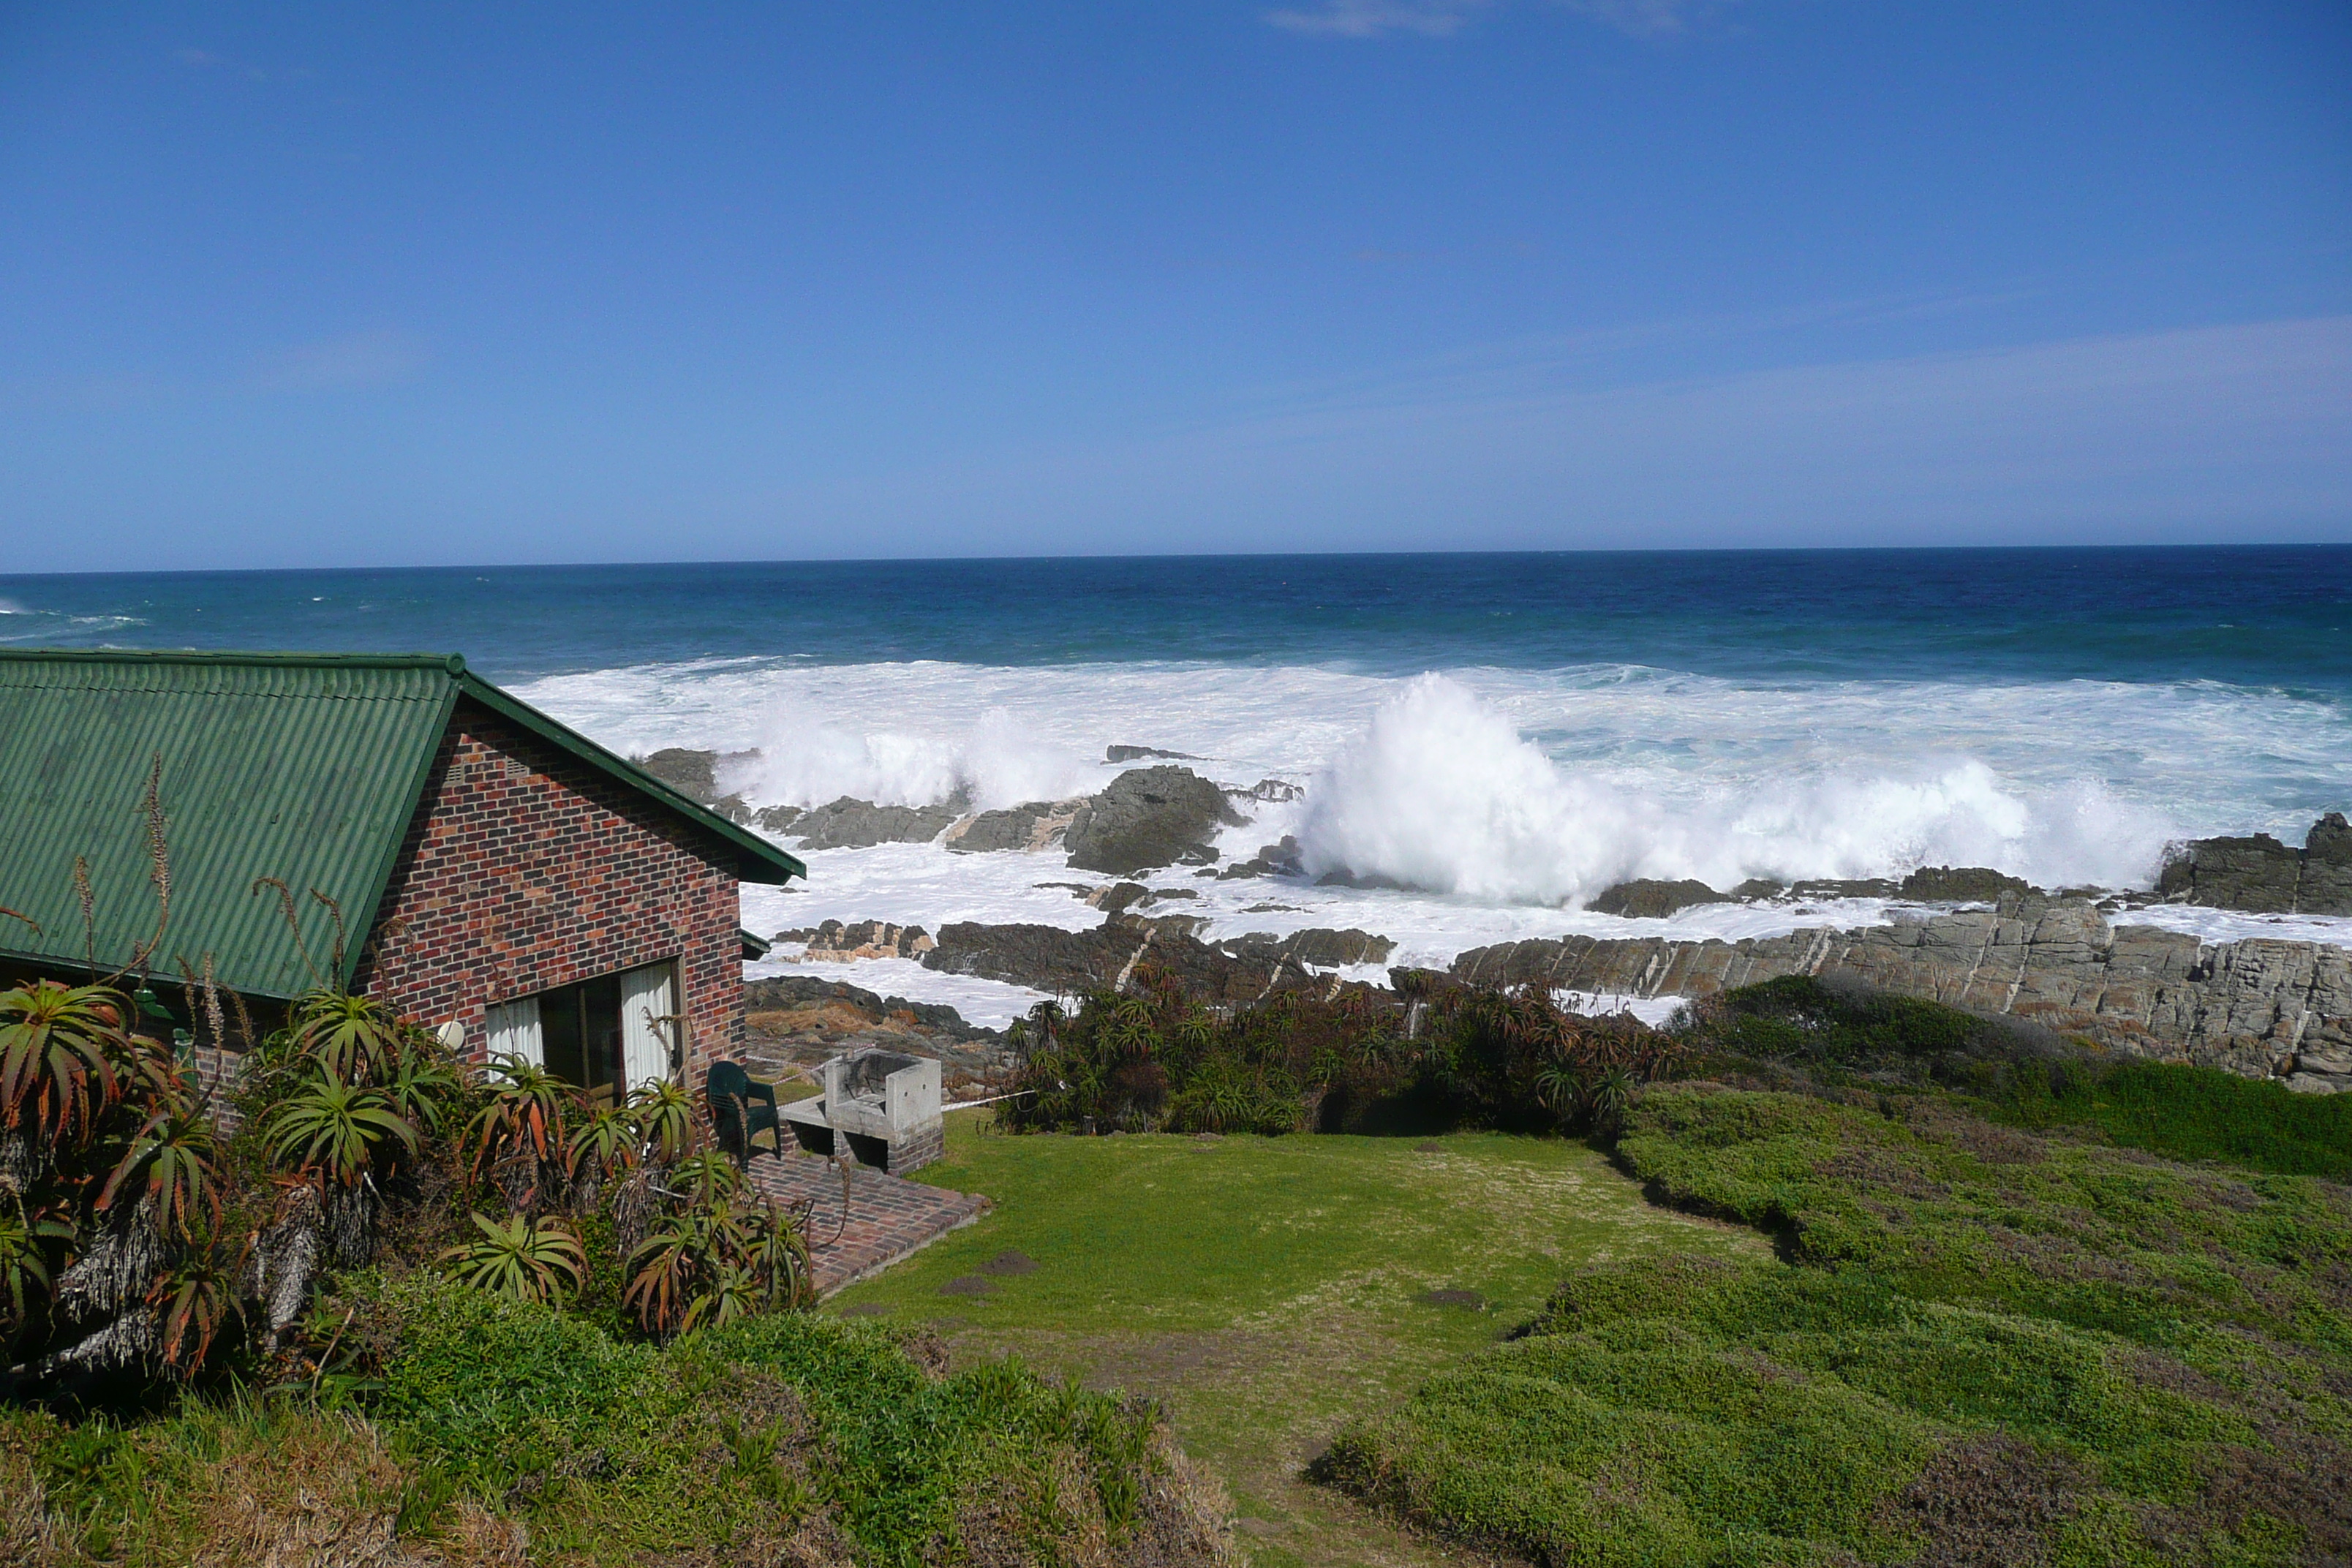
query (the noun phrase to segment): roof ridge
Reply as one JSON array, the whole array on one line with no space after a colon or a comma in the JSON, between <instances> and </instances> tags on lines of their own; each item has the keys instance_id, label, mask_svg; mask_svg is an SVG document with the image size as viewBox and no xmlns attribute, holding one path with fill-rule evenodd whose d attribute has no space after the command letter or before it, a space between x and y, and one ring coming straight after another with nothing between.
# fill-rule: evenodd
<instances>
[{"instance_id":1,"label":"roof ridge","mask_svg":"<svg viewBox=\"0 0 2352 1568\"><path fill-rule=\"evenodd\" d=\"M467 673L466 660L461 654L318 652L271 650L236 650L0 647L0 662L64 661L92 663L175 663L331 668L440 668L454 676Z\"/></svg>"}]
</instances>

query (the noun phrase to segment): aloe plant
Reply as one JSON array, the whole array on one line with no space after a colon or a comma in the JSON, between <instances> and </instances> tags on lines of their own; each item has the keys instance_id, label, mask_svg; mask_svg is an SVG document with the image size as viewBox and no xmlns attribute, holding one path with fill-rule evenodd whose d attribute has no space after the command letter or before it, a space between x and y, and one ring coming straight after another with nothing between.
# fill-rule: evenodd
<instances>
[{"instance_id":1,"label":"aloe plant","mask_svg":"<svg viewBox=\"0 0 2352 1568\"><path fill-rule=\"evenodd\" d=\"M353 1084L378 1082L390 1074L402 1052L403 1026L376 999L324 988L310 994L296 1003L292 1018L294 1048L336 1079Z\"/></svg>"},{"instance_id":2,"label":"aloe plant","mask_svg":"<svg viewBox=\"0 0 2352 1568\"><path fill-rule=\"evenodd\" d=\"M709 1292L740 1241L730 1234L730 1217L704 1208L669 1216L649 1234L629 1258L631 1278L623 1296L624 1305L636 1311L641 1324L650 1332L664 1335L684 1331L698 1298Z\"/></svg>"},{"instance_id":3,"label":"aloe plant","mask_svg":"<svg viewBox=\"0 0 2352 1568\"><path fill-rule=\"evenodd\" d=\"M666 1080L642 1085L629 1096L629 1108L635 1120L646 1157L665 1166L683 1157L694 1142L695 1124L693 1097L681 1086Z\"/></svg>"},{"instance_id":4,"label":"aloe plant","mask_svg":"<svg viewBox=\"0 0 2352 1568\"><path fill-rule=\"evenodd\" d=\"M0 994L0 1125L39 1141L57 1142L87 1131L115 1093L114 1057L125 1047L123 1023L130 1005L115 991L102 984L70 987L43 979Z\"/></svg>"},{"instance_id":5,"label":"aloe plant","mask_svg":"<svg viewBox=\"0 0 2352 1568\"><path fill-rule=\"evenodd\" d=\"M325 1185L356 1186L370 1172L376 1151L389 1139L414 1152L419 1141L415 1127L393 1109L382 1090L353 1086L332 1078L317 1078L276 1110L267 1138L273 1158Z\"/></svg>"},{"instance_id":6,"label":"aloe plant","mask_svg":"<svg viewBox=\"0 0 2352 1568\"><path fill-rule=\"evenodd\" d=\"M126 1191L134 1193L133 1204L152 1198L153 1224L162 1234L191 1240L198 1220L218 1215L220 1201L215 1162L216 1144L210 1119L181 1093L160 1097L129 1140L127 1148L106 1182L94 1207L103 1213Z\"/></svg>"},{"instance_id":7,"label":"aloe plant","mask_svg":"<svg viewBox=\"0 0 2352 1568\"><path fill-rule=\"evenodd\" d=\"M571 1132L566 1151L566 1168L572 1180L578 1182L592 1178L604 1180L634 1167L640 1157L641 1135L634 1118L622 1108L610 1107L587 1112Z\"/></svg>"},{"instance_id":8,"label":"aloe plant","mask_svg":"<svg viewBox=\"0 0 2352 1568\"><path fill-rule=\"evenodd\" d=\"M474 1149L471 1169L477 1181L487 1170L504 1168L510 1184L513 1173L520 1169L520 1186L508 1193L516 1208L536 1207L543 1184L561 1171L566 1142L564 1107L569 1093L562 1079L540 1066L510 1053L496 1059L486 1071L489 1098L468 1125L465 1141Z\"/></svg>"},{"instance_id":9,"label":"aloe plant","mask_svg":"<svg viewBox=\"0 0 2352 1568\"><path fill-rule=\"evenodd\" d=\"M72 1242L75 1232L71 1223L55 1210L44 1207L28 1208L21 1199L12 1197L0 1210L0 1294L7 1299L9 1323L19 1326L27 1319L36 1293L46 1297L53 1284L47 1254L50 1248Z\"/></svg>"},{"instance_id":10,"label":"aloe plant","mask_svg":"<svg viewBox=\"0 0 2352 1568\"><path fill-rule=\"evenodd\" d=\"M243 1308L237 1286L244 1260L242 1250L234 1256L225 1255L217 1243L200 1254L186 1258L158 1280L149 1293L148 1304L158 1314L159 1345L163 1363L184 1377L192 1376L205 1363L218 1336L232 1320L242 1317Z\"/></svg>"},{"instance_id":11,"label":"aloe plant","mask_svg":"<svg viewBox=\"0 0 2352 1568\"><path fill-rule=\"evenodd\" d=\"M448 1248L442 1256L454 1264L453 1274L465 1284L514 1300L544 1302L555 1300L566 1286L577 1289L585 1271L585 1256L577 1237L559 1221L535 1221L523 1215L500 1222L475 1213L471 1221L481 1234L480 1239Z\"/></svg>"}]
</instances>

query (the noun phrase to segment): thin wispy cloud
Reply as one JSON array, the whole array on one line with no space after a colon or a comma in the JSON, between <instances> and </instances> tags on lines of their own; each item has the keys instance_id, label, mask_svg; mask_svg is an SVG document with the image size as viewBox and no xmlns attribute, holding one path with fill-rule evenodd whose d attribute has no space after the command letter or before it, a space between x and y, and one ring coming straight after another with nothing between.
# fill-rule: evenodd
<instances>
[{"instance_id":1,"label":"thin wispy cloud","mask_svg":"<svg viewBox=\"0 0 2352 1568\"><path fill-rule=\"evenodd\" d=\"M1324 5L1313 10L1279 10L1266 14L1266 20L1278 27L1306 35L1368 39L1395 33L1409 33L1430 37L1447 37L1458 31L1475 15L1487 9L1492 0L1326 0Z\"/></svg>"},{"instance_id":2,"label":"thin wispy cloud","mask_svg":"<svg viewBox=\"0 0 2352 1568\"><path fill-rule=\"evenodd\" d=\"M1328 0L1311 9L1283 9L1266 13L1265 21L1301 35L1360 39L1403 34L1433 37L1452 37L1494 8L1498 0ZM1709 0L1550 0L1551 7L1581 15L1635 37L1661 37L1685 33Z\"/></svg>"},{"instance_id":3,"label":"thin wispy cloud","mask_svg":"<svg viewBox=\"0 0 2352 1568\"><path fill-rule=\"evenodd\" d=\"M195 70L226 72L257 82L268 80L268 74L259 68L209 50L194 47L184 47L174 51L174 58L184 66Z\"/></svg>"},{"instance_id":4,"label":"thin wispy cloud","mask_svg":"<svg viewBox=\"0 0 2352 1568\"><path fill-rule=\"evenodd\" d=\"M295 345L263 355L247 384L263 391L303 391L378 384L404 378L423 367L427 357L424 343L411 333L396 331L371 331L342 335Z\"/></svg>"}]
</instances>

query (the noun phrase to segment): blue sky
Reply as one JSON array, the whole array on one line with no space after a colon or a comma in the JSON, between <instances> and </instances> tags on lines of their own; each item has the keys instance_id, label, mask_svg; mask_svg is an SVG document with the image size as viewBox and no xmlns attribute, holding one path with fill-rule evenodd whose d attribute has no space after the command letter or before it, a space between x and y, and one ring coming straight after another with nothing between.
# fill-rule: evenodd
<instances>
[{"instance_id":1,"label":"blue sky","mask_svg":"<svg viewBox=\"0 0 2352 1568\"><path fill-rule=\"evenodd\" d=\"M601 6L0 6L0 548L19 570L1205 551L2352 539L2352 9L2338 4L1907 5L1881 0L1208 0L1187 5Z\"/></svg>"}]
</instances>

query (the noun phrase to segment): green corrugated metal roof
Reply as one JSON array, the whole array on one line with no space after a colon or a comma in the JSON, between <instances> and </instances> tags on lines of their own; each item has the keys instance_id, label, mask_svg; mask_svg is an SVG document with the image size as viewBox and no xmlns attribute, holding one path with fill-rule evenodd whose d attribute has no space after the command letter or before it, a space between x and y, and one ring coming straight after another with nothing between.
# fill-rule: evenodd
<instances>
[{"instance_id":1,"label":"green corrugated metal roof","mask_svg":"<svg viewBox=\"0 0 2352 1568\"><path fill-rule=\"evenodd\" d=\"M173 881L170 921L150 969L173 974L177 958L198 967L209 952L221 984L256 994L290 996L311 981L274 894L250 892L256 878L278 877L295 891L303 941L322 971L334 944L331 917L308 892L314 888L336 900L352 928L346 980L425 788L437 746L461 696L480 702L648 796L718 840L743 879L772 882L806 874L800 861L468 672L458 657L0 651L0 903L38 921L41 931L0 916L0 952L79 963L86 939L71 868L78 854L89 863L98 962L112 968L153 932L157 908L140 800L159 755Z\"/></svg>"}]
</instances>

